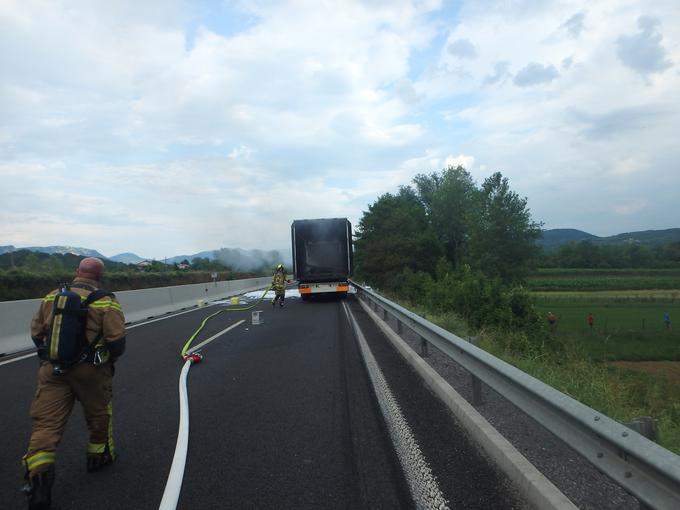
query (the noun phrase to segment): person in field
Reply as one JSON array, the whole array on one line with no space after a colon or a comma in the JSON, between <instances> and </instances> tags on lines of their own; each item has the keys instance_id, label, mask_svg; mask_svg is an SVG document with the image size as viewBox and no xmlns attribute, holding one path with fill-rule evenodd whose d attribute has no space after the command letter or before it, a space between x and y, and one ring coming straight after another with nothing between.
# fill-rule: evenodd
<instances>
[{"instance_id":1,"label":"person in field","mask_svg":"<svg viewBox=\"0 0 680 510\"><path fill-rule=\"evenodd\" d=\"M549 312L547 318L549 325L549 326L553 330L556 325L557 318L555 314L553 312Z\"/></svg>"},{"instance_id":2,"label":"person in field","mask_svg":"<svg viewBox=\"0 0 680 510\"><path fill-rule=\"evenodd\" d=\"M594 325L594 318L592 312L589 312L587 318L587 323L591 331Z\"/></svg>"}]
</instances>

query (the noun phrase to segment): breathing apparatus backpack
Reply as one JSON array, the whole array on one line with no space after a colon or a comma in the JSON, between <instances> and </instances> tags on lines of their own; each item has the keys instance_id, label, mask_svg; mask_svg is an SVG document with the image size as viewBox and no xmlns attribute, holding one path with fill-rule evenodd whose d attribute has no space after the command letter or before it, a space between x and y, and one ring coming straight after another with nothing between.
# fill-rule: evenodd
<instances>
[{"instance_id":1,"label":"breathing apparatus backpack","mask_svg":"<svg viewBox=\"0 0 680 510\"><path fill-rule=\"evenodd\" d=\"M93 287L75 284L63 284L54 298L52 323L47 338L47 358L52 364L56 374L64 373L67 369L76 364L87 359L93 353L96 345L101 338L101 334L91 342L87 342L86 331L88 308L90 304L106 296L113 296L114 294L105 290L93 289L87 298L82 299L80 295L72 290L71 287L84 288L89 291Z\"/></svg>"}]
</instances>

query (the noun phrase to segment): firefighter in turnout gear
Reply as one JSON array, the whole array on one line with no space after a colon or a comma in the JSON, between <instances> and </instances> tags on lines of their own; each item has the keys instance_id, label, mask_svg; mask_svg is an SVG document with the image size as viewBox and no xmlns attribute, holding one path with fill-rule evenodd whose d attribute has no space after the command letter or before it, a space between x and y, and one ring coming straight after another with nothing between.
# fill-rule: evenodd
<instances>
[{"instance_id":1,"label":"firefighter in turnout gear","mask_svg":"<svg viewBox=\"0 0 680 510\"><path fill-rule=\"evenodd\" d=\"M62 437L66 423L76 399L81 402L89 431L89 441L87 445L86 466L88 472L95 471L113 462L116 457L112 435L112 378L116 359L123 354L125 347L125 320L121 306L113 294L98 289L104 270L104 263L96 258L85 258L80 263L74 281L46 295L31 323L31 336L37 348L40 361L37 388L30 410L33 426L27 453L23 458L26 474L26 490L31 510L49 508L51 501L51 489L55 475L56 449Z\"/></svg>"},{"instance_id":2,"label":"firefighter in turnout gear","mask_svg":"<svg viewBox=\"0 0 680 510\"><path fill-rule=\"evenodd\" d=\"M276 268L272 281L272 287L275 292L275 296L272 302L272 306L276 307L276 302L280 300L280 307L283 307L284 303L285 295L285 288L286 284L285 275L285 271L283 265L279 264Z\"/></svg>"}]
</instances>

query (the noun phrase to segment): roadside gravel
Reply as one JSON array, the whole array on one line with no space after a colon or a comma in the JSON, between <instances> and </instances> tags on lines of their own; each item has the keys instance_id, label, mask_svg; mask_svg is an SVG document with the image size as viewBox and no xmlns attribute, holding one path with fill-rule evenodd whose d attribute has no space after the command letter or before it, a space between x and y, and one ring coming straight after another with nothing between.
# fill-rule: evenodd
<instances>
[{"instance_id":1,"label":"roadside gravel","mask_svg":"<svg viewBox=\"0 0 680 510\"><path fill-rule=\"evenodd\" d=\"M485 418L579 508L585 510L636 510L640 508L638 500L597 470L590 463L562 441L492 389L483 384L483 403L476 408ZM472 399L472 387L470 373L433 346L429 344L427 357L422 358L470 403ZM420 338L408 328L404 328L403 338L416 352L420 353ZM396 331L396 321L390 317L388 323L392 329Z\"/></svg>"}]
</instances>

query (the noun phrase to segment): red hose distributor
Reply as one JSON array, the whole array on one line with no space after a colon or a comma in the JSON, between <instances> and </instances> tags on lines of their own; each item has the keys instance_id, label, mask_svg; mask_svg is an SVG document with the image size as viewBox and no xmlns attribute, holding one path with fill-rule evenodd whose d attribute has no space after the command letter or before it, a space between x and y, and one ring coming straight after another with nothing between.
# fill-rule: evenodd
<instances>
[{"instance_id":1,"label":"red hose distributor","mask_svg":"<svg viewBox=\"0 0 680 510\"><path fill-rule=\"evenodd\" d=\"M191 359L194 364L198 363L203 360L203 355L199 352L194 352L186 354L182 357L185 362L190 359Z\"/></svg>"}]
</instances>

